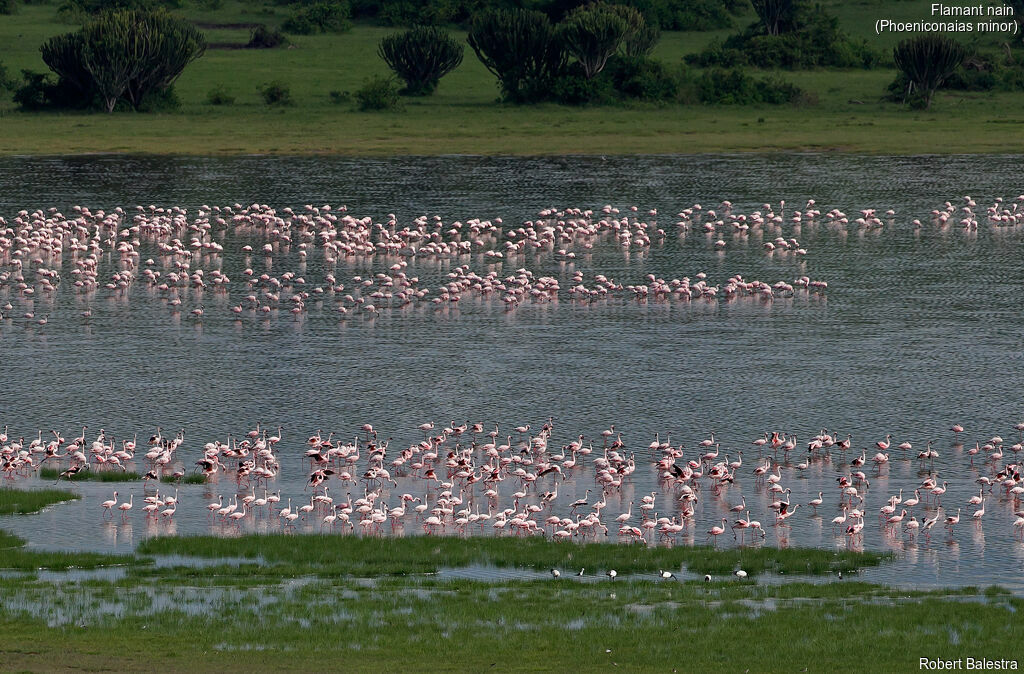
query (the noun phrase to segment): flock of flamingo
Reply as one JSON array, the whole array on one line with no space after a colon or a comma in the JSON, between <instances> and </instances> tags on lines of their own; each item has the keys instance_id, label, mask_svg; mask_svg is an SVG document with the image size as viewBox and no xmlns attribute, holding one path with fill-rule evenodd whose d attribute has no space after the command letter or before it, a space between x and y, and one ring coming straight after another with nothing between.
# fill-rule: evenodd
<instances>
[{"instance_id":1,"label":"flock of flamingo","mask_svg":"<svg viewBox=\"0 0 1024 674\"><path fill-rule=\"evenodd\" d=\"M31 477L49 461L62 467L59 479L85 471L122 470L137 464L146 468L140 508L147 518L171 521L182 504L179 489L160 495L161 477L184 478L187 464L223 491L205 506L211 525L237 527L258 522L288 530L300 522L372 535L420 529L427 534L493 534L545 535L555 540L601 539L612 534L631 542L697 542L699 532L714 542L728 532L743 545L745 534L764 537L766 525L786 527L802 506L811 518L828 511L835 536L847 536L856 544L872 515L865 500L885 503L876 510L880 528L887 537L931 537L933 528L942 525L951 539L963 515L980 527L990 503L1004 504L1015 538L1024 537L1023 482L1018 461L1024 423L1016 424L1017 440L1011 444L997 435L966 448L958 441L963 428L954 424L952 449L963 457L962 471L942 476L927 467L940 455L932 440L920 449L905 441L894 447L891 433L876 442L873 453L851 449L852 436L822 431L804 444L787 432L766 432L746 450L759 456L752 465L743 461L743 450L725 455L714 433L696 443L692 451L659 436L644 447L630 447L613 425L592 440L580 434L565 444L555 442L552 420L535 429L524 424L503 435L497 425L487 432L483 423L421 424L422 440L398 448L367 424L346 443L318 430L303 443L283 443L281 427L272 432L259 426L240 437L205 443L197 460L181 458L185 432L167 435L160 429L140 447L136 438L118 442L101 429L94 440L87 439L88 429L69 441L54 430L46 438L41 430L31 441L9 438L8 426L0 436L0 470L8 481ZM926 477L882 498L870 493L870 481L896 460L920 461ZM834 490L802 503L792 502L790 483L814 463L832 464L836 471ZM127 497L118 491L98 505L102 517L127 519L135 511L134 490ZM286 495L274 488L284 464L305 472L303 492ZM979 491L964 503L942 503L951 481L965 482L971 478ZM634 499L633 473L653 471L658 489ZM706 530L698 527L698 505L704 500L724 515ZM745 499L759 492L768 498L766 510L755 517ZM739 499L725 500L735 485L744 492Z\"/></svg>"}]
</instances>

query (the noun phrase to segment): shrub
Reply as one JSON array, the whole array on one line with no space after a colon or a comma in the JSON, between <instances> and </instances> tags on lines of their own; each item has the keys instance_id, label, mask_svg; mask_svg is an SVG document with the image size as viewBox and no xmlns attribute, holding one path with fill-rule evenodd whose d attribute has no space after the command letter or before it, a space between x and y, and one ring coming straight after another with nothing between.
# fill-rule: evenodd
<instances>
[{"instance_id":1,"label":"shrub","mask_svg":"<svg viewBox=\"0 0 1024 674\"><path fill-rule=\"evenodd\" d=\"M246 45L247 48L275 48L288 43L287 38L280 30L268 28L265 24L260 24L252 29L249 42Z\"/></svg>"},{"instance_id":2,"label":"shrub","mask_svg":"<svg viewBox=\"0 0 1024 674\"><path fill-rule=\"evenodd\" d=\"M428 95L436 89L440 78L452 71L461 63L463 56L463 47L445 31L439 28L420 26L404 33L387 36L381 40L378 49L378 54L405 83L407 87L401 92L410 95Z\"/></svg>"},{"instance_id":3,"label":"shrub","mask_svg":"<svg viewBox=\"0 0 1024 674\"><path fill-rule=\"evenodd\" d=\"M23 84L15 91L13 99L22 110L33 111L48 109L68 109L89 107L92 103L92 98L84 98L83 93L78 87L63 79L54 80L46 74L23 69Z\"/></svg>"},{"instance_id":4,"label":"shrub","mask_svg":"<svg viewBox=\"0 0 1024 674\"><path fill-rule=\"evenodd\" d=\"M317 33L337 33L349 30L353 24L349 21L350 11L348 3L340 0L320 1L300 8L288 19L282 25L282 29L287 33L307 35Z\"/></svg>"},{"instance_id":5,"label":"shrub","mask_svg":"<svg viewBox=\"0 0 1024 674\"><path fill-rule=\"evenodd\" d=\"M774 34L768 32L763 21L752 24L744 31L729 37L723 42L713 42L700 53L686 56L686 62L704 67L719 66L728 68L745 65L767 68L851 67L873 68L883 63L881 55L870 47L866 41L852 41L839 29L837 19L817 6L813 9L797 13L797 27Z\"/></svg>"},{"instance_id":6,"label":"shrub","mask_svg":"<svg viewBox=\"0 0 1024 674\"><path fill-rule=\"evenodd\" d=\"M235 101L235 97L228 93L226 87L222 84L218 84L207 93L207 102L212 105L232 105Z\"/></svg>"},{"instance_id":7,"label":"shrub","mask_svg":"<svg viewBox=\"0 0 1024 674\"><path fill-rule=\"evenodd\" d=\"M288 106L292 104L292 101L289 87L284 83L280 81L273 81L262 86L258 90L266 104L270 106Z\"/></svg>"},{"instance_id":8,"label":"shrub","mask_svg":"<svg viewBox=\"0 0 1024 674\"><path fill-rule=\"evenodd\" d=\"M671 74L662 62L641 56L615 56L609 62L606 71L615 90L623 97L655 102L665 102L674 100L678 97L680 89L679 79Z\"/></svg>"},{"instance_id":9,"label":"shrub","mask_svg":"<svg viewBox=\"0 0 1024 674\"><path fill-rule=\"evenodd\" d=\"M337 104L351 103L352 97L349 91L333 90L329 92L329 98L332 103Z\"/></svg>"},{"instance_id":10,"label":"shrub","mask_svg":"<svg viewBox=\"0 0 1024 674\"><path fill-rule=\"evenodd\" d=\"M11 15L15 13L17 8L15 0L0 0L0 15Z\"/></svg>"},{"instance_id":11,"label":"shrub","mask_svg":"<svg viewBox=\"0 0 1024 674\"><path fill-rule=\"evenodd\" d=\"M536 97L550 97L553 81L562 73L566 63L566 55L550 21L543 13L519 9L509 10L491 10L476 16L469 33L468 42L487 69L498 78L504 98L517 103L525 102Z\"/></svg>"},{"instance_id":12,"label":"shrub","mask_svg":"<svg viewBox=\"0 0 1024 674\"><path fill-rule=\"evenodd\" d=\"M118 100L124 98L134 110L141 110L146 96L158 96L172 85L187 65L204 53L207 44L203 35L188 22L172 17L164 11L121 10L102 14L96 19L84 25L78 32L55 36L41 46L43 60L63 81L78 89L84 102L98 95L107 111L112 112Z\"/></svg>"},{"instance_id":13,"label":"shrub","mask_svg":"<svg viewBox=\"0 0 1024 674\"><path fill-rule=\"evenodd\" d=\"M894 60L898 69L905 75L912 86L908 91L911 95L915 88L919 93L919 97L910 101L916 107L929 108L935 91L962 63L966 55L964 47L956 41L943 35L930 33L900 42L894 49Z\"/></svg>"},{"instance_id":14,"label":"shrub","mask_svg":"<svg viewBox=\"0 0 1024 674\"><path fill-rule=\"evenodd\" d=\"M715 68L702 73L697 83L699 100L704 103L725 104L741 104L764 103L777 104L798 102L803 96L803 92L798 86L773 78L755 78L738 68L728 70Z\"/></svg>"},{"instance_id":15,"label":"shrub","mask_svg":"<svg viewBox=\"0 0 1024 674\"><path fill-rule=\"evenodd\" d=\"M377 76L364 80L363 86L354 93L360 111L377 111L396 110L400 107L399 103L400 99L399 86L394 78Z\"/></svg>"}]
</instances>

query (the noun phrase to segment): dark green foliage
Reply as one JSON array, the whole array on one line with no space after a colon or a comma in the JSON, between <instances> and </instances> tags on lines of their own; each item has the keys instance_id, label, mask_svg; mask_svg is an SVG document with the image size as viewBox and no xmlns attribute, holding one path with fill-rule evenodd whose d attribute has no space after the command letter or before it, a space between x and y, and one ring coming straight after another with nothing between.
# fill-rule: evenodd
<instances>
[{"instance_id":1,"label":"dark green foliage","mask_svg":"<svg viewBox=\"0 0 1024 674\"><path fill-rule=\"evenodd\" d=\"M350 10L348 3L343 0L323 0L298 8L293 15L282 24L282 29L288 33L304 35L319 33L338 33L348 31L353 26L349 20Z\"/></svg>"},{"instance_id":2,"label":"dark green foliage","mask_svg":"<svg viewBox=\"0 0 1024 674\"><path fill-rule=\"evenodd\" d=\"M89 20L104 12L119 10L155 10L160 8L176 9L181 7L181 0L66 0L58 7L58 16L63 20L76 23Z\"/></svg>"},{"instance_id":3,"label":"dark green foliage","mask_svg":"<svg viewBox=\"0 0 1024 674\"><path fill-rule=\"evenodd\" d=\"M388 65L407 85L402 92L409 95L428 95L435 90L441 77L452 71L463 61L463 47L444 30L436 27L420 26L406 32L387 36L381 40L378 49L378 54Z\"/></svg>"},{"instance_id":4,"label":"dark green foliage","mask_svg":"<svg viewBox=\"0 0 1024 674\"><path fill-rule=\"evenodd\" d=\"M266 104L270 106L288 106L292 105L292 101L289 87L283 81L273 81L262 86L258 90Z\"/></svg>"},{"instance_id":5,"label":"dark green foliage","mask_svg":"<svg viewBox=\"0 0 1024 674\"><path fill-rule=\"evenodd\" d=\"M559 37L564 43L567 50L580 64L587 79L591 79L603 69L609 57L617 51L628 31L635 32L640 26L630 26L620 13L612 10L607 5L599 4L581 8L569 14L559 28Z\"/></svg>"},{"instance_id":6,"label":"dark green foliage","mask_svg":"<svg viewBox=\"0 0 1024 674\"><path fill-rule=\"evenodd\" d=\"M754 23L742 32L729 37L723 42L713 42L700 53L687 56L686 62L703 67L719 66L730 67L748 65L763 68L802 68L825 67L870 68L882 65L882 55L874 50L864 41L852 41L839 28L837 19L818 7L799 13L797 27L775 34L768 34L762 22Z\"/></svg>"},{"instance_id":7,"label":"dark green foliage","mask_svg":"<svg viewBox=\"0 0 1024 674\"><path fill-rule=\"evenodd\" d=\"M739 69L724 69L714 68L703 73L697 81L698 96L701 102L717 104L743 104L766 103L772 104L795 103L803 98L803 91L795 85L772 78L756 78Z\"/></svg>"},{"instance_id":8,"label":"dark green foliage","mask_svg":"<svg viewBox=\"0 0 1024 674\"><path fill-rule=\"evenodd\" d=\"M288 41L282 31L268 28L265 24L261 24L252 29L249 42L246 45L247 48L275 48L287 44Z\"/></svg>"},{"instance_id":9,"label":"dark green foliage","mask_svg":"<svg viewBox=\"0 0 1024 674\"><path fill-rule=\"evenodd\" d=\"M622 45L622 50L625 55L629 57L640 57L649 55L657 43L660 39L660 30L655 26L645 24L637 30L630 33L624 38Z\"/></svg>"},{"instance_id":10,"label":"dark green foliage","mask_svg":"<svg viewBox=\"0 0 1024 674\"><path fill-rule=\"evenodd\" d=\"M679 78L670 73L663 62L641 56L614 56L609 61L605 71L615 89L621 97L654 102L668 102L676 99L680 89Z\"/></svg>"},{"instance_id":11,"label":"dark green foliage","mask_svg":"<svg viewBox=\"0 0 1024 674\"><path fill-rule=\"evenodd\" d=\"M172 17L164 11L119 10L102 14L96 19L84 25L78 32L55 36L41 46L43 60L59 77L61 81L79 90L79 100L87 106L95 96L101 100L103 108L111 112L122 97L135 110L166 109L174 97L167 92L186 66L205 52L206 42L202 34L186 21ZM162 99L144 106L146 97Z\"/></svg>"},{"instance_id":12,"label":"dark green foliage","mask_svg":"<svg viewBox=\"0 0 1024 674\"><path fill-rule=\"evenodd\" d=\"M618 99L610 79L603 73L596 77L588 78L580 63L571 63L555 80L552 87L552 98L556 102L568 105L594 105L612 103Z\"/></svg>"},{"instance_id":13,"label":"dark green foliage","mask_svg":"<svg viewBox=\"0 0 1024 674\"><path fill-rule=\"evenodd\" d=\"M966 50L960 43L944 35L930 33L900 42L894 49L893 56L897 67L906 77L911 86L908 90L908 101L916 107L928 108L936 89L960 66L966 55Z\"/></svg>"},{"instance_id":14,"label":"dark green foliage","mask_svg":"<svg viewBox=\"0 0 1024 674\"><path fill-rule=\"evenodd\" d=\"M16 0L0 0L0 15L10 15L15 13L17 9L17 5Z\"/></svg>"},{"instance_id":15,"label":"dark green foliage","mask_svg":"<svg viewBox=\"0 0 1024 674\"><path fill-rule=\"evenodd\" d=\"M519 103L550 97L553 81L562 74L566 61L566 56L554 27L546 16L539 12L516 9L486 11L475 18L469 33L468 42L488 70L498 78L503 95L506 100Z\"/></svg>"},{"instance_id":16,"label":"dark green foliage","mask_svg":"<svg viewBox=\"0 0 1024 674\"><path fill-rule=\"evenodd\" d=\"M400 108L400 96L398 82L393 78L375 76L364 81L363 86L354 93L360 111L381 111L396 110Z\"/></svg>"},{"instance_id":17,"label":"dark green foliage","mask_svg":"<svg viewBox=\"0 0 1024 674\"><path fill-rule=\"evenodd\" d=\"M63 79L55 81L47 74L23 70L23 83L14 93L13 99L22 110L33 111L48 109L69 109L89 107L91 100L83 98L83 92L77 87Z\"/></svg>"},{"instance_id":18,"label":"dark green foliage","mask_svg":"<svg viewBox=\"0 0 1024 674\"><path fill-rule=\"evenodd\" d=\"M17 81L11 76L9 74L6 67L0 61L0 91L6 90L13 91L17 85Z\"/></svg>"},{"instance_id":19,"label":"dark green foliage","mask_svg":"<svg viewBox=\"0 0 1024 674\"><path fill-rule=\"evenodd\" d=\"M797 18L798 0L751 0L754 9L758 16L765 31L769 35L778 35L796 30L798 26Z\"/></svg>"},{"instance_id":20,"label":"dark green foliage","mask_svg":"<svg viewBox=\"0 0 1024 674\"><path fill-rule=\"evenodd\" d=\"M235 97L231 95L223 84L219 84L207 93L207 102L212 105L232 105L235 101Z\"/></svg>"}]
</instances>

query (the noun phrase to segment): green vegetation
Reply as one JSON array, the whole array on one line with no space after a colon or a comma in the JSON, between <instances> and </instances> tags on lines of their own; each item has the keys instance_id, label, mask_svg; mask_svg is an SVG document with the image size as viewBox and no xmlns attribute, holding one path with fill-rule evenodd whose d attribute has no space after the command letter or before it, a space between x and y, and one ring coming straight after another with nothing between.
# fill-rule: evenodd
<instances>
[{"instance_id":1,"label":"green vegetation","mask_svg":"<svg viewBox=\"0 0 1024 674\"><path fill-rule=\"evenodd\" d=\"M0 515L17 514L29 514L38 512L47 506L72 500L80 498L76 493L64 490L50 489L26 490L11 488L0 488Z\"/></svg>"},{"instance_id":2,"label":"green vegetation","mask_svg":"<svg viewBox=\"0 0 1024 674\"><path fill-rule=\"evenodd\" d=\"M194 485L205 484L207 480L205 475L201 473L195 473L178 477L171 475L164 475L160 477L161 483Z\"/></svg>"},{"instance_id":3,"label":"green vegetation","mask_svg":"<svg viewBox=\"0 0 1024 674\"><path fill-rule=\"evenodd\" d=\"M911 105L927 109L930 105L935 91L962 63L966 55L964 47L956 41L942 35L928 34L901 42L894 50L894 60L897 67L909 82L907 97Z\"/></svg>"},{"instance_id":4,"label":"green vegetation","mask_svg":"<svg viewBox=\"0 0 1024 674\"><path fill-rule=\"evenodd\" d=\"M113 115L20 112L18 105L0 91L0 107L5 133L0 135L0 154L139 152L192 154L315 153L366 155L462 153L495 154L578 154L803 150L884 153L1021 151L1023 115L1018 104L1022 67L1007 63L1003 36L980 36L970 46L971 56L935 94L929 111L913 110L889 100L887 89L898 75L894 67L795 70L744 68L745 77L789 84L803 92L792 103L780 105L745 101L743 105L701 104L701 80L710 69L683 66L683 59L735 31L663 32L646 60L635 61L617 53L590 84L594 86L572 100L583 108L549 103L520 106L496 104L495 78L473 54L442 79L432 96L407 99L403 113L382 115L358 111L352 96L368 78L391 73L377 54L378 43L394 30L361 24L347 33L296 36L290 49L244 49L256 24L276 31L293 8L225 0L218 9L187 4L172 13L200 22L210 44L236 44L236 49L211 48L187 68L173 86L180 110L139 115L116 108ZM54 5L27 4L0 23L1 59L11 77L46 70L38 48L44 41L71 28L55 20ZM888 55L905 35L874 36L870 18L882 10L879 6L824 0L822 4L852 40L867 39L876 52ZM266 106L258 88L274 80L286 81L297 107ZM884 14L897 21L920 19L913 2L886 4ZM210 105L208 94L220 84L234 104ZM55 77L40 77L35 100L52 93ZM758 18L749 7L736 23L745 26ZM468 34L452 29L452 36L463 45ZM577 90L586 82L581 72L571 82ZM569 100L572 88L555 90Z\"/></svg>"},{"instance_id":5,"label":"green vegetation","mask_svg":"<svg viewBox=\"0 0 1024 674\"><path fill-rule=\"evenodd\" d=\"M76 107L88 107L93 99L98 97L107 113L111 113L118 102L123 99L136 111L141 110L147 98L165 94L187 65L204 53L207 43L202 34L188 23L164 13L135 10L122 10L102 14L84 25L80 31L55 36L41 46L43 60L59 77L58 86L68 94Z\"/></svg>"},{"instance_id":6,"label":"green vegetation","mask_svg":"<svg viewBox=\"0 0 1024 674\"><path fill-rule=\"evenodd\" d=\"M977 592L898 592L863 584L760 586L739 582L689 583L647 581L580 583L570 579L492 583L396 578L367 582L343 578L225 586L215 577L186 578L169 569L160 585L134 579L78 581L73 592L57 591L56 583L24 579L0 581L0 630L4 635L4 668L34 670L195 671L196 667L228 671L323 669L325 661L343 663L345 671L561 671L565 670L684 671L828 671L848 665L850 656L870 643L873 671L903 671L916 668L919 654L907 652L907 643L929 643L929 656L950 659L979 652L990 658L1015 658L1019 629L1014 621L1024 602L1001 594L980 597ZM742 638L771 648L724 648L704 645L730 644ZM825 631L821 626L835 624L842 628Z\"/></svg>"},{"instance_id":7,"label":"green vegetation","mask_svg":"<svg viewBox=\"0 0 1024 674\"><path fill-rule=\"evenodd\" d=\"M398 85L394 78L375 76L366 80L361 88L354 93L360 111L377 111L396 110L400 109L400 93Z\"/></svg>"},{"instance_id":8,"label":"green vegetation","mask_svg":"<svg viewBox=\"0 0 1024 674\"><path fill-rule=\"evenodd\" d=\"M129 556L109 555L94 553L49 552L27 551L23 549L24 539L0 529L0 569L26 571L34 571L40 569L58 570L79 569L92 569L129 564L147 564L150 560Z\"/></svg>"},{"instance_id":9,"label":"green vegetation","mask_svg":"<svg viewBox=\"0 0 1024 674\"><path fill-rule=\"evenodd\" d=\"M81 471L72 476L62 476L63 471L56 468L42 467L39 471L39 478L46 480L52 479L55 481L59 480L72 482L87 481L112 482L127 482L140 480L142 476L135 472L131 471L107 470L93 470L89 469Z\"/></svg>"},{"instance_id":10,"label":"green vegetation","mask_svg":"<svg viewBox=\"0 0 1024 674\"><path fill-rule=\"evenodd\" d=\"M421 26L400 34L390 35L382 39L378 48L379 55L406 85L402 93L418 96L427 95L434 92L441 78L452 71L463 61L463 48L449 33L439 28Z\"/></svg>"},{"instance_id":11,"label":"green vegetation","mask_svg":"<svg viewBox=\"0 0 1024 674\"><path fill-rule=\"evenodd\" d=\"M669 548L624 545L607 543L565 544L534 538L449 537L369 538L351 536L267 534L227 538L212 536L164 537L146 539L139 545L138 553L149 555L179 555L209 558L239 558L261 560L266 564L281 564L310 573L365 575L427 573L443 567L459 567L475 564L487 564L504 567L530 567L545 570L554 567L576 570L584 566L596 573L613 568L620 573L653 573L660 569L679 569L684 565L692 572L726 576L740 567L752 576L769 571L789 574L824 574L879 565L887 556L876 553L803 549L747 548L720 550L704 547L681 546Z\"/></svg>"},{"instance_id":12,"label":"green vegetation","mask_svg":"<svg viewBox=\"0 0 1024 674\"><path fill-rule=\"evenodd\" d=\"M308 35L318 33L339 33L351 29L352 25L349 19L349 7L347 3L339 0L321 0L310 4L302 5L281 25L284 32L301 35Z\"/></svg>"},{"instance_id":13,"label":"green vegetation","mask_svg":"<svg viewBox=\"0 0 1024 674\"><path fill-rule=\"evenodd\" d=\"M525 103L536 97L541 100L548 98L554 81L565 67L567 59L555 27L543 13L519 9L509 10L490 10L475 16L467 41L482 63L498 80L503 97L510 102Z\"/></svg>"}]
</instances>

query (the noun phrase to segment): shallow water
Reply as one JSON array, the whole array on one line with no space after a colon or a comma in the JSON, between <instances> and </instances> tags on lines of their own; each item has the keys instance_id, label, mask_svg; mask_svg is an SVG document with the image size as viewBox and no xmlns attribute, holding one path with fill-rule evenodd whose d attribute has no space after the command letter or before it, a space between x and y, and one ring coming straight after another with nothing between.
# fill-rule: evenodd
<instances>
[{"instance_id":1,"label":"shallow water","mask_svg":"<svg viewBox=\"0 0 1024 674\"><path fill-rule=\"evenodd\" d=\"M36 313L50 315L46 328L0 320L0 424L31 439L37 429L59 428L67 438L102 427L118 438L186 428L181 460L189 468L207 442L263 425L284 426L280 474L270 487L297 506L308 501L303 440L319 428L350 440L367 421L400 448L423 438L415 428L425 421L481 421L506 433L515 425L555 419L555 448L583 434L590 440L613 423L640 464L621 494L608 496L606 523L658 486L647 448L656 431L693 449L712 429L732 458L742 448L744 467L721 498L702 491L695 525L679 541L704 543L705 533L741 495L769 530L766 545L844 548L852 543L828 524L838 512L835 477L849 470L838 456L804 470L782 470L795 504L826 492L817 518L803 508L782 527L772 527L765 490L752 482L756 453L750 442L768 429L797 433L801 446L823 427L852 434L856 452L889 434L918 448L936 438L934 469L951 484L942 504L952 512L976 492L974 478L992 472L953 446L952 423L964 424L966 446L998 434L1015 443L1013 425L1024 418L1014 386L1021 369L1024 232L982 224L976 233L927 225L929 211L969 194L982 206L1021 194L1020 157L871 157L808 155L599 158L494 159L458 157L363 160L308 158L16 158L0 160L0 216L45 207L184 206L258 202L298 208L307 203L346 204L356 217L440 215L444 220L499 217L516 225L546 207L657 207L665 242L626 253L608 242L571 262L533 254L505 262L503 273L522 267L569 282L575 270L639 284L649 272L669 279L704 271L715 284L736 273L770 282L807 276L829 282L828 294L762 301L667 303L635 301L528 303L507 314L498 300L467 300L442 312L428 306L339 321L329 301L311 302L306 318L234 321L226 309L245 289L239 283L228 300L206 300L207 316L200 325L172 315L139 285L123 300L101 290L89 302L95 315L88 323L77 318L84 304L65 289L33 304ZM910 494L926 471L894 450L891 465L870 482L863 547L898 551L899 560L878 573L922 587L999 584L1024 593L1024 545L1013 537L1013 504L993 494L982 525L971 524L969 507L951 538L938 527L930 540L911 544L885 535L874 515L890 494ZM0 524L44 548L126 551L147 535L279 530L277 519L250 520L239 529L212 521L203 505L234 492L224 477L217 485L180 487L181 504L172 522L147 522L137 507L128 519L101 517L100 506L115 485L75 483L83 498L33 516L0 517ZM782 230L809 250L805 258L767 254L758 238L725 236L723 253L700 230L676 237L673 214L697 202L716 208L723 198L748 214L766 201L799 208L810 197L823 210L895 209L896 217L879 231L785 222ZM410 260L410 269L433 287L458 263L484 273L490 261L476 254L446 261ZM275 259L272 274L291 269L320 280L327 269L315 251L302 268L293 252ZM338 262L339 280L386 269L392 260ZM582 496L594 483L590 467L560 487L564 503ZM223 269L236 278L246 263L236 241L226 241ZM402 476L389 504L422 481ZM678 505L661 498L659 515L674 516ZM297 531L319 531L319 525L298 521ZM144 493L137 484L116 486L120 492ZM0 288L0 303L19 299ZM361 491L334 486L332 496ZM420 533L411 521L399 533Z\"/></svg>"}]
</instances>

